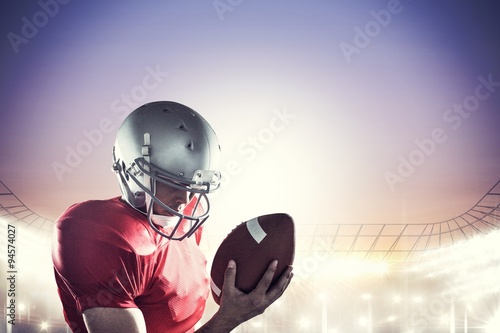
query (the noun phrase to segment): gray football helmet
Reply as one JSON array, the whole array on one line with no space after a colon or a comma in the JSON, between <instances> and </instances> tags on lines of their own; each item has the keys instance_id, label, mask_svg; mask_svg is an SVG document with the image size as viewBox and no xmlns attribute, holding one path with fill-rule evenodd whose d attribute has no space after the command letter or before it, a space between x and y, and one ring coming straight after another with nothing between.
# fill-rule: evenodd
<instances>
[{"instance_id":1,"label":"gray football helmet","mask_svg":"<svg viewBox=\"0 0 500 333\"><path fill-rule=\"evenodd\" d=\"M123 199L134 208L146 214L150 225L157 232L168 239L181 240L190 236L205 222L209 215L210 205L207 194L218 189L220 185L221 175L218 169L220 147L216 134L206 120L199 113L184 105L169 101L160 101L146 104L133 111L124 121L118 131L113 151L113 169L117 175ZM190 209L181 211L162 202L155 194L160 182L172 188L189 192ZM153 205L159 205L168 214L162 219L170 221L167 229L159 217L156 222Z\"/></svg>"}]
</instances>

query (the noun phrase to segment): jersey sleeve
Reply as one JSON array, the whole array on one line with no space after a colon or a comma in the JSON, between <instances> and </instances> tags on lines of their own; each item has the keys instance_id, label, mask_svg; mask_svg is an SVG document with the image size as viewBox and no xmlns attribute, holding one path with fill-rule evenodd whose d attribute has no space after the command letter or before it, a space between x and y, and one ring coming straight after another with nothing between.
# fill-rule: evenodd
<instances>
[{"instance_id":1,"label":"jersey sleeve","mask_svg":"<svg viewBox=\"0 0 500 333\"><path fill-rule=\"evenodd\" d=\"M65 290L74 298L77 309L81 313L87 309L97 307L106 307L125 308L136 307L134 299L140 288L140 262L135 254L121 237L120 233L97 221L89 220L75 222L72 218L67 217L59 220L56 226L53 253L54 267L60 283L64 284Z\"/></svg>"}]
</instances>

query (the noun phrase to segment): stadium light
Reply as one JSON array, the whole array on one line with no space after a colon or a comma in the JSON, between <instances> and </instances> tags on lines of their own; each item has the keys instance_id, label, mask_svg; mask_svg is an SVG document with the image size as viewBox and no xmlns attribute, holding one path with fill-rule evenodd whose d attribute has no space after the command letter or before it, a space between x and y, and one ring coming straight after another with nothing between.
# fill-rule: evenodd
<instances>
[{"instance_id":1,"label":"stadium light","mask_svg":"<svg viewBox=\"0 0 500 333\"><path fill-rule=\"evenodd\" d=\"M500 312L497 312L491 320L486 324L484 333L497 333L500 326Z\"/></svg>"},{"instance_id":2,"label":"stadium light","mask_svg":"<svg viewBox=\"0 0 500 333\"><path fill-rule=\"evenodd\" d=\"M41 331L47 331L47 330L49 327L48 323L46 322L42 322L40 326L41 326Z\"/></svg>"}]
</instances>

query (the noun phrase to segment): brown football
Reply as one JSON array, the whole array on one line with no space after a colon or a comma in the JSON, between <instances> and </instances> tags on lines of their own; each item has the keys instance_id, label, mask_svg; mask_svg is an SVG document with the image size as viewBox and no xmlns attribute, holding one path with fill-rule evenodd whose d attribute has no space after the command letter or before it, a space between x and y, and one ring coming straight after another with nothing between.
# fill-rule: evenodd
<instances>
[{"instance_id":1,"label":"brown football","mask_svg":"<svg viewBox=\"0 0 500 333\"><path fill-rule=\"evenodd\" d=\"M284 213L276 213L261 216L251 219L240 224L227 235L220 245L214 257L211 269L211 287L213 297L216 303L220 303L221 290L224 280L224 276L229 260L234 259L237 266L236 287L244 292L248 293L254 289L273 260L278 260L278 266L272 282L273 285L288 266L293 264L295 249L295 231L292 217Z\"/></svg>"}]
</instances>

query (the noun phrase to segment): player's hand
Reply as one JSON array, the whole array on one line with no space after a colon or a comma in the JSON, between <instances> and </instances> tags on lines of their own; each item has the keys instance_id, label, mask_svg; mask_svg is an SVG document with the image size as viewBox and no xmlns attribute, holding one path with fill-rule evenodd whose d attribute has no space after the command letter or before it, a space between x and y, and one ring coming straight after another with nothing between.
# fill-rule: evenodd
<instances>
[{"instance_id":1,"label":"player's hand","mask_svg":"<svg viewBox=\"0 0 500 333\"><path fill-rule=\"evenodd\" d=\"M235 285L237 270L236 264L232 259L226 268L220 303L220 307L216 314L204 325L195 332L200 333L222 333L230 332L236 327L242 323L264 312L264 310L281 296L288 286L293 276L292 270L292 266L288 266L287 268L272 287L270 287L272 280L277 268L277 261L273 261L269 266L254 290L247 294L237 288Z\"/></svg>"},{"instance_id":2,"label":"player's hand","mask_svg":"<svg viewBox=\"0 0 500 333\"><path fill-rule=\"evenodd\" d=\"M232 259L229 263L225 273L220 304L219 314L229 319L233 319L237 321L236 326L264 312L264 310L280 297L284 292L288 286L293 276L292 270L294 268L290 265L283 273L273 286L270 287L272 280L277 268L277 262L276 260L271 263L254 290L247 294L237 288L235 285L237 270L236 264Z\"/></svg>"}]
</instances>

